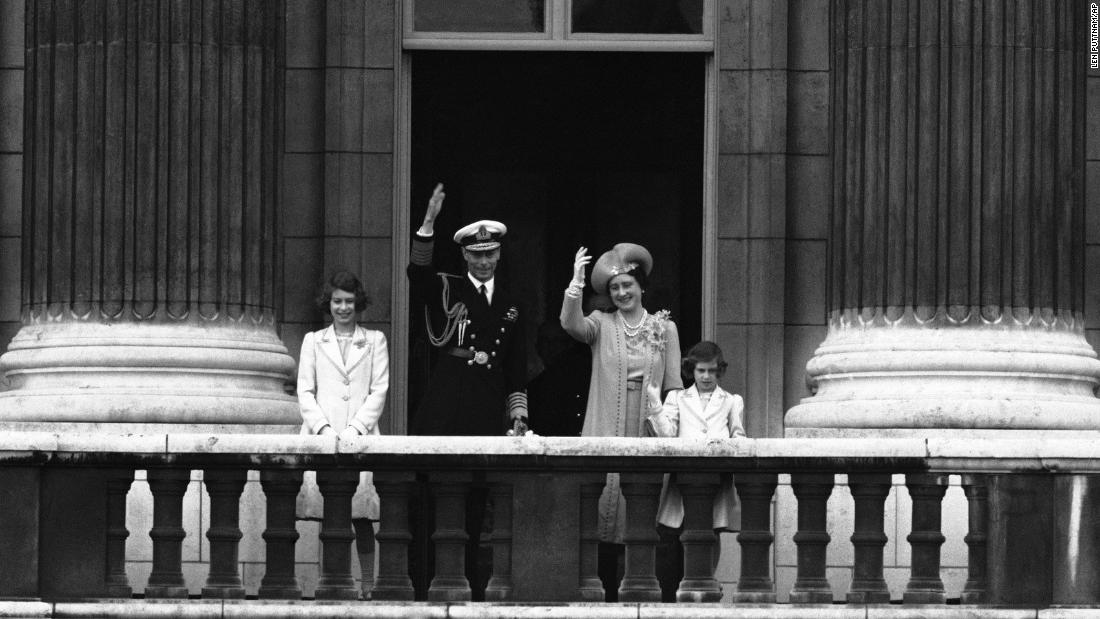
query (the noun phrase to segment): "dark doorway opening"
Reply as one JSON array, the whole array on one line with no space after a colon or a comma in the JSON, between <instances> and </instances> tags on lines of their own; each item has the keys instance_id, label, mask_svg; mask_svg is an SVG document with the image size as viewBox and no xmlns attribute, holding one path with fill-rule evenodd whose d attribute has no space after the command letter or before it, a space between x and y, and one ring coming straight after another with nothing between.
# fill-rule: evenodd
<instances>
[{"instance_id":1,"label":"dark doorway opening","mask_svg":"<svg viewBox=\"0 0 1100 619\"><path fill-rule=\"evenodd\" d=\"M436 226L436 267L459 274L465 270L458 247L449 240L458 227L482 218L502 220L509 228L498 273L499 281L523 299L528 331L529 377L536 377L543 369L536 340L540 325L557 323L564 289L571 278L573 255L583 244L597 257L616 243L630 241L647 246L656 262L644 303L651 312L668 308L679 329L684 349L700 338L701 298L705 56L700 54L583 52L414 52L412 58L411 225L418 228L434 184L444 182L448 199ZM433 360L423 324L423 300L413 298L410 307L409 415L414 415Z\"/></svg>"}]
</instances>

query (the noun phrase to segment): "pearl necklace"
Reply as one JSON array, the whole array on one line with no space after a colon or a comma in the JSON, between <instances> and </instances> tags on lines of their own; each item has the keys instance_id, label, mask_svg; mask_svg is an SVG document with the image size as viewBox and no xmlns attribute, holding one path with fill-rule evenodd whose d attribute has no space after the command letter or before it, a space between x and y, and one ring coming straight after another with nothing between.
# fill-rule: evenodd
<instances>
[{"instance_id":1,"label":"pearl necklace","mask_svg":"<svg viewBox=\"0 0 1100 619\"><path fill-rule=\"evenodd\" d=\"M641 318L637 324L632 326L626 320L621 311L618 313L619 319L627 336L633 337L638 334L645 323L648 316L648 312L644 310Z\"/></svg>"}]
</instances>

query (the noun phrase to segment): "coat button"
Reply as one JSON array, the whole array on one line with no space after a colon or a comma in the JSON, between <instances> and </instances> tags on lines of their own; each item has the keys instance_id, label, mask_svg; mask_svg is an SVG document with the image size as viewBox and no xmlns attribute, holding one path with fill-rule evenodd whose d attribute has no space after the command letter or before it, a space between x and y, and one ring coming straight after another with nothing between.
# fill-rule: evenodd
<instances>
[{"instance_id":1,"label":"coat button","mask_svg":"<svg viewBox=\"0 0 1100 619\"><path fill-rule=\"evenodd\" d=\"M495 357L496 355L496 351L492 351L491 354L491 356Z\"/></svg>"},{"instance_id":2,"label":"coat button","mask_svg":"<svg viewBox=\"0 0 1100 619\"><path fill-rule=\"evenodd\" d=\"M492 369L492 364L489 364L485 367L487 367L487 369Z\"/></svg>"},{"instance_id":3,"label":"coat button","mask_svg":"<svg viewBox=\"0 0 1100 619\"><path fill-rule=\"evenodd\" d=\"M472 359L470 360L468 360L467 363L468 366L472 366L474 362Z\"/></svg>"},{"instance_id":4,"label":"coat button","mask_svg":"<svg viewBox=\"0 0 1100 619\"><path fill-rule=\"evenodd\" d=\"M500 344L500 340L498 339L496 339L495 342L496 345L499 345Z\"/></svg>"},{"instance_id":5,"label":"coat button","mask_svg":"<svg viewBox=\"0 0 1100 619\"><path fill-rule=\"evenodd\" d=\"M345 385L350 385L350 380L345 379L344 382Z\"/></svg>"},{"instance_id":6,"label":"coat button","mask_svg":"<svg viewBox=\"0 0 1100 619\"><path fill-rule=\"evenodd\" d=\"M345 395L341 398L345 401L349 400L349 396L347 395Z\"/></svg>"},{"instance_id":7,"label":"coat button","mask_svg":"<svg viewBox=\"0 0 1100 619\"><path fill-rule=\"evenodd\" d=\"M505 331L505 327L501 327L500 330L501 333L504 333Z\"/></svg>"},{"instance_id":8,"label":"coat button","mask_svg":"<svg viewBox=\"0 0 1100 619\"><path fill-rule=\"evenodd\" d=\"M470 339L473 340L477 338L476 333L470 335Z\"/></svg>"}]
</instances>

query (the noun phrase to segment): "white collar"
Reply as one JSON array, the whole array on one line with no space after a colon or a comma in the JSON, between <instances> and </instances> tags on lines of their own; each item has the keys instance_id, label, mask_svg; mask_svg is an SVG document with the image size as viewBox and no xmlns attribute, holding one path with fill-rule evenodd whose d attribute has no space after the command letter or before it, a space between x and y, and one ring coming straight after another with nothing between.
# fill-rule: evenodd
<instances>
[{"instance_id":1,"label":"white collar","mask_svg":"<svg viewBox=\"0 0 1100 619\"><path fill-rule=\"evenodd\" d=\"M702 394L700 394L696 385L693 384L685 390L687 394L689 394L695 397L702 398ZM720 385L716 385L714 390L710 394L710 398L713 399L717 397L721 397L725 392Z\"/></svg>"},{"instance_id":2,"label":"white collar","mask_svg":"<svg viewBox=\"0 0 1100 619\"><path fill-rule=\"evenodd\" d=\"M495 277L483 282L474 277L469 271L466 272L467 276L476 290L480 290L480 286L484 285L486 289L487 298L492 302L495 286Z\"/></svg>"}]
</instances>

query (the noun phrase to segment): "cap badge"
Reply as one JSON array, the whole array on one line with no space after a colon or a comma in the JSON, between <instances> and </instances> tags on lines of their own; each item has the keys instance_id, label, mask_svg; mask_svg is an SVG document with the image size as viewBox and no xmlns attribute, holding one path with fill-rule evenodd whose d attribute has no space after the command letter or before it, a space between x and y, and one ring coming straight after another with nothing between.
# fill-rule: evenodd
<instances>
[{"instance_id":1,"label":"cap badge","mask_svg":"<svg viewBox=\"0 0 1100 619\"><path fill-rule=\"evenodd\" d=\"M477 241L482 242L490 240L492 235L486 227L483 225L478 228L475 237Z\"/></svg>"}]
</instances>

